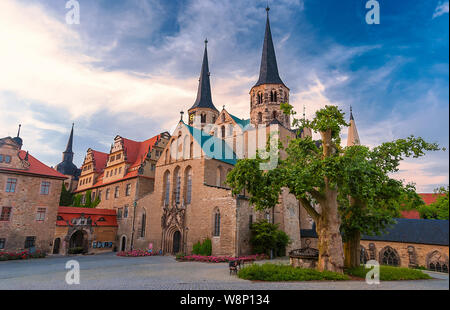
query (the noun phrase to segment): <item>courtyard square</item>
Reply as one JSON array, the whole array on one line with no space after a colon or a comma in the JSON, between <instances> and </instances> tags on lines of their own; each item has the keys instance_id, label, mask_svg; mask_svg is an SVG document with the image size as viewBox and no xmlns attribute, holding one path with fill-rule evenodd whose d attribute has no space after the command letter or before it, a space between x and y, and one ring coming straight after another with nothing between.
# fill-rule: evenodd
<instances>
[{"instance_id":1,"label":"courtyard square","mask_svg":"<svg viewBox=\"0 0 450 310\"><path fill-rule=\"evenodd\" d=\"M213 264L190 262L177 262L173 256L161 256L130 258L118 257L112 253L92 256L52 257L42 259L0 262L0 290L51 290L55 289L72 290L449 290L449 275L429 272L434 279L430 280L381 282L380 285L368 285L364 281L322 282L316 281L308 282L276 283L246 281L229 275L228 264L224 263ZM80 265L80 285L67 285L65 279L67 271L65 266L68 260L77 260Z\"/></svg>"}]
</instances>

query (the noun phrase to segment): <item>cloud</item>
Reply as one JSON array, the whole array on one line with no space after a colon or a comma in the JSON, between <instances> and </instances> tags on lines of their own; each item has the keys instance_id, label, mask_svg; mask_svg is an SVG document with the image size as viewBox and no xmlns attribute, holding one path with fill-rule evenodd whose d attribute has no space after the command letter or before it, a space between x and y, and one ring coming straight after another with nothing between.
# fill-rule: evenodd
<instances>
[{"instance_id":1,"label":"cloud","mask_svg":"<svg viewBox=\"0 0 450 310\"><path fill-rule=\"evenodd\" d=\"M443 15L449 13L449 2L447 1L445 2L440 2L436 8L433 14L433 19Z\"/></svg>"}]
</instances>

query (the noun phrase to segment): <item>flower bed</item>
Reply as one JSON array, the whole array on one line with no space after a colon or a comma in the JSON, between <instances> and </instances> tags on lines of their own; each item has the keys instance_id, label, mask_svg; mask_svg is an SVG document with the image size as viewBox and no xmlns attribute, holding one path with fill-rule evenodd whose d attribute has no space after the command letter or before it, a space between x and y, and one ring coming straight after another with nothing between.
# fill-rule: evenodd
<instances>
[{"instance_id":1,"label":"flower bed","mask_svg":"<svg viewBox=\"0 0 450 310\"><path fill-rule=\"evenodd\" d=\"M25 259L40 258L45 258L47 254L38 250L37 250L33 253L31 253L27 250L23 251L17 252L0 252L0 261L15 260Z\"/></svg>"},{"instance_id":2,"label":"flower bed","mask_svg":"<svg viewBox=\"0 0 450 310\"><path fill-rule=\"evenodd\" d=\"M218 263L224 263L238 260L244 263L249 262L266 259L268 257L264 254L255 254L257 255L252 255L240 257L220 256L209 256L193 255L181 256L177 256L177 260L179 261L186 262L186 261L190 262L194 261L195 262Z\"/></svg>"},{"instance_id":3,"label":"flower bed","mask_svg":"<svg viewBox=\"0 0 450 310\"><path fill-rule=\"evenodd\" d=\"M138 249L139 250L126 251L122 251L117 253L117 256L126 257L137 257L152 256L156 256L159 254L156 252L151 252L151 253L146 250L142 250Z\"/></svg>"}]
</instances>

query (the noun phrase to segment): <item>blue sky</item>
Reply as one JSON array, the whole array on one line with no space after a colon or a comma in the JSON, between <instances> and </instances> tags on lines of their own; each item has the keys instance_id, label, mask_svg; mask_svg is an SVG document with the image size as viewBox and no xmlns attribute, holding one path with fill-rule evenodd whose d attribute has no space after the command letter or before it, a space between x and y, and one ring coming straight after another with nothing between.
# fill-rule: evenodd
<instances>
[{"instance_id":1,"label":"blue sky","mask_svg":"<svg viewBox=\"0 0 450 310\"><path fill-rule=\"evenodd\" d=\"M205 37L209 39L209 56L214 104L219 108L224 105L233 114L247 118L249 114L248 92L257 80L264 32L266 0L194 0L174 1L152 0L80 0L80 25L65 24L66 0L2 0L0 4L0 39L3 47L0 51L0 67L3 73L0 80L0 136L15 135L18 123L22 123L22 134L25 148L50 166L58 164L66 144L71 123L75 121L75 164L80 165L89 147L107 152L116 134L136 140L144 140L162 131L171 130L179 118L179 111L189 109L195 100ZM361 142L370 146L413 134L448 147L449 141L449 47L448 0L379 0L381 11L381 25L368 25L365 21L367 0L270 0L271 23L281 78L291 90L291 102L299 112L305 104L310 119L316 110L327 104L336 104L346 112L352 104ZM417 160L407 160L396 177L416 182L419 191L430 192L436 186L448 184L448 153L438 152Z\"/></svg>"}]
</instances>

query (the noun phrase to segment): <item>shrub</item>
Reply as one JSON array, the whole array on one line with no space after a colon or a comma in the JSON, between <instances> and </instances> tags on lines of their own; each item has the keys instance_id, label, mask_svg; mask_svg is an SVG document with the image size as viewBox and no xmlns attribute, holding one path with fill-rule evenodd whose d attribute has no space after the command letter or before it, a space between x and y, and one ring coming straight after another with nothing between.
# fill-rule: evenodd
<instances>
[{"instance_id":1,"label":"shrub","mask_svg":"<svg viewBox=\"0 0 450 310\"><path fill-rule=\"evenodd\" d=\"M192 253L196 255L209 256L212 254L212 243L210 239L208 238L201 243L200 241L194 244L193 247Z\"/></svg>"},{"instance_id":2,"label":"shrub","mask_svg":"<svg viewBox=\"0 0 450 310\"><path fill-rule=\"evenodd\" d=\"M212 254L212 243L210 239L209 238L205 240L204 241L201 246L201 253L199 254L206 256L211 256Z\"/></svg>"},{"instance_id":3,"label":"shrub","mask_svg":"<svg viewBox=\"0 0 450 310\"><path fill-rule=\"evenodd\" d=\"M339 281L344 280L349 280L349 276L329 271L325 271L321 272L314 269L308 269L298 268L288 265L284 265L267 263L262 265L255 264L242 268L238 273L238 277L242 279L248 280L271 281L302 281L325 280Z\"/></svg>"},{"instance_id":4,"label":"shrub","mask_svg":"<svg viewBox=\"0 0 450 310\"><path fill-rule=\"evenodd\" d=\"M83 254L85 251L83 247L73 247L75 248L71 248L68 250L68 254Z\"/></svg>"},{"instance_id":5,"label":"shrub","mask_svg":"<svg viewBox=\"0 0 450 310\"><path fill-rule=\"evenodd\" d=\"M200 254L201 250L201 244L199 240L198 242L193 245L193 248L192 253L198 255Z\"/></svg>"},{"instance_id":6,"label":"shrub","mask_svg":"<svg viewBox=\"0 0 450 310\"><path fill-rule=\"evenodd\" d=\"M397 267L389 266L380 266L380 281L410 280L427 279L433 278L419 270L406 268ZM365 278L367 273L371 269L366 269L364 265L356 268L352 268L345 271L348 274L356 277Z\"/></svg>"},{"instance_id":7,"label":"shrub","mask_svg":"<svg viewBox=\"0 0 450 310\"><path fill-rule=\"evenodd\" d=\"M291 242L289 236L283 231L279 229L277 224L272 224L264 220L252 224L251 231L251 237L250 242L254 253L264 253L269 256L272 249L273 251L273 256L285 256L286 249L287 245Z\"/></svg>"}]
</instances>

